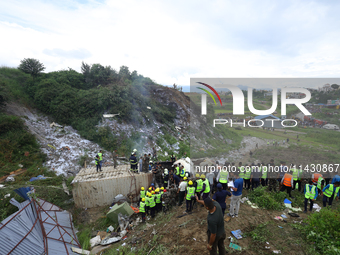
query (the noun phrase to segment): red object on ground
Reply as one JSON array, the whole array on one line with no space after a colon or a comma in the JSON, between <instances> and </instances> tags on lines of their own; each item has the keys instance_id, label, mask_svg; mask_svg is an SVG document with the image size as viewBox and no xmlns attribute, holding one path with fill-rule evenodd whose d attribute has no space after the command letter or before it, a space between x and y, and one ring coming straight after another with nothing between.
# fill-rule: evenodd
<instances>
[{"instance_id":1,"label":"red object on ground","mask_svg":"<svg viewBox=\"0 0 340 255\"><path fill-rule=\"evenodd\" d=\"M139 213L139 209L134 207L130 206L133 210L135 213Z\"/></svg>"}]
</instances>

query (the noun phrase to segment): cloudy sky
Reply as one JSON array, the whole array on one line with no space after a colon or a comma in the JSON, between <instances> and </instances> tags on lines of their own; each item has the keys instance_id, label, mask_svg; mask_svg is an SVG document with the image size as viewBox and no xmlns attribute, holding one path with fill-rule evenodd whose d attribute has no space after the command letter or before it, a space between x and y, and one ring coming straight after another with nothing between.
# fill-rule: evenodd
<instances>
[{"instance_id":1,"label":"cloudy sky","mask_svg":"<svg viewBox=\"0 0 340 255\"><path fill-rule=\"evenodd\" d=\"M48 0L16 0L4 1L0 1L0 29L1 33L0 66L17 67L23 58L35 58L44 63L47 72L71 68L80 71L81 61L91 64L98 63L118 69L122 64L161 84L171 84L190 85L190 77L338 77L340 68L340 36L339 1L275 1L269 0L241 1L176 1L140 1L128 0L120 1L108 0L104 1L82 0L77 1L61 0L56 1Z\"/></svg>"}]
</instances>

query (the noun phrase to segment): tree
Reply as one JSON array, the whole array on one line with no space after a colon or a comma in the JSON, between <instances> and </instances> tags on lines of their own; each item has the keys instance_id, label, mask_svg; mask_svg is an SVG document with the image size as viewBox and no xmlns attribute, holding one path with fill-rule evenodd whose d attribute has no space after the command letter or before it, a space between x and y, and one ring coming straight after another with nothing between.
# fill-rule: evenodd
<instances>
[{"instance_id":1,"label":"tree","mask_svg":"<svg viewBox=\"0 0 340 255\"><path fill-rule=\"evenodd\" d=\"M18 68L20 70L28 74L32 74L30 75L34 78L38 76L45 68L44 65L37 60L32 58L29 58L21 60L21 62Z\"/></svg>"},{"instance_id":2,"label":"tree","mask_svg":"<svg viewBox=\"0 0 340 255\"><path fill-rule=\"evenodd\" d=\"M335 90L337 90L339 87L340 86L336 84L332 84L331 87Z\"/></svg>"}]
</instances>

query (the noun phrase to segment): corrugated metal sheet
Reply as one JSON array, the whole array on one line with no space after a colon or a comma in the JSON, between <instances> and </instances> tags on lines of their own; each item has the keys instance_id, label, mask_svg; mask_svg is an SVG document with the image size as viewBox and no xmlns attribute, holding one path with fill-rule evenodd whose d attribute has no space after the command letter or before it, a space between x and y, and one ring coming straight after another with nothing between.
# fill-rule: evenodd
<instances>
[{"instance_id":1,"label":"corrugated metal sheet","mask_svg":"<svg viewBox=\"0 0 340 255\"><path fill-rule=\"evenodd\" d=\"M73 192L74 202L78 207L91 208L98 206L112 205L111 204L116 195L121 194L126 195L135 189L133 178L128 172L129 166L119 166L120 168L116 170L111 167L103 167L103 172L97 173L95 169L82 169L78 175L75 178L73 182L74 187ZM138 193L142 186L147 187L152 183L152 173L141 173L132 175L136 178L136 187Z\"/></svg>"},{"instance_id":2,"label":"corrugated metal sheet","mask_svg":"<svg viewBox=\"0 0 340 255\"><path fill-rule=\"evenodd\" d=\"M52 204L41 199L33 200L27 200L22 203L17 202L15 199L11 199L11 203L19 208L19 211L13 214L0 223L0 255L7 254L19 255L28 254L32 255L49 254L63 255L66 254L76 254L71 251L71 247L80 247L77 237L74 233L71 214Z\"/></svg>"}]
</instances>

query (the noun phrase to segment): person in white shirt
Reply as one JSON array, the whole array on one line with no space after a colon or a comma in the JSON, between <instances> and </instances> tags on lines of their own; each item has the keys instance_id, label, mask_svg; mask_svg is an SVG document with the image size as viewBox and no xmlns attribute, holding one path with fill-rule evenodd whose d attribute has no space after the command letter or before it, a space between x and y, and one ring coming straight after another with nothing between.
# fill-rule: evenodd
<instances>
[{"instance_id":1,"label":"person in white shirt","mask_svg":"<svg viewBox=\"0 0 340 255\"><path fill-rule=\"evenodd\" d=\"M208 179L210 186L211 194L213 190L212 188L213 188L215 176L214 171L211 170L213 169L208 169L208 171L206 175L207 180Z\"/></svg>"},{"instance_id":2,"label":"person in white shirt","mask_svg":"<svg viewBox=\"0 0 340 255\"><path fill-rule=\"evenodd\" d=\"M184 200L185 193L187 186L187 177L184 177L182 182L180 182L179 187L177 193L179 194L178 198L179 196L179 202L178 206L181 206Z\"/></svg>"}]
</instances>

